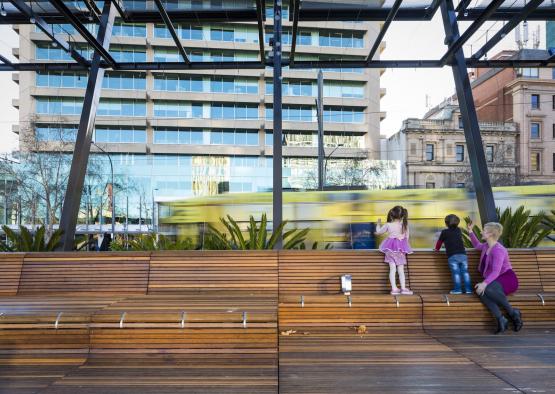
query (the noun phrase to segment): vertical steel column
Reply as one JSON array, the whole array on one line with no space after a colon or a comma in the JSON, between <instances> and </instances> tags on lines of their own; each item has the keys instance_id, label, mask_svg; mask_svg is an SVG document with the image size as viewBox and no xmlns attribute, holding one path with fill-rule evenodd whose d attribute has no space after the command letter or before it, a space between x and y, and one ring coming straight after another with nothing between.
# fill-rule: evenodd
<instances>
[{"instance_id":1,"label":"vertical steel column","mask_svg":"<svg viewBox=\"0 0 555 394\"><path fill-rule=\"evenodd\" d=\"M325 153L324 142L324 138L323 107L323 73L321 68L318 73L317 82L317 91L318 95L317 102L318 140L318 190L324 190L325 185L324 172L324 159Z\"/></svg>"},{"instance_id":2,"label":"vertical steel column","mask_svg":"<svg viewBox=\"0 0 555 394\"><path fill-rule=\"evenodd\" d=\"M487 165L475 107L473 97L472 90L466 66L463 49L461 48L454 53L452 67L458 100L461 112L472 175L481 221L485 223L498 220L495 208L495 204L489 177ZM456 16L452 0L444 0L441 4L441 10L446 38L446 42L450 47L460 36Z\"/></svg>"},{"instance_id":3,"label":"vertical steel column","mask_svg":"<svg viewBox=\"0 0 555 394\"><path fill-rule=\"evenodd\" d=\"M77 220L88 161L96 116L104 74L104 68L99 67L102 59L99 53L95 51L91 65L77 136L62 212L60 226L64 231L61 249L65 251L72 251ZM112 34L112 28L117 11L110 1L105 0L97 39L107 51L108 51Z\"/></svg>"},{"instance_id":4,"label":"vertical steel column","mask_svg":"<svg viewBox=\"0 0 555 394\"><path fill-rule=\"evenodd\" d=\"M282 196L282 0L274 0L274 23L273 46L273 83L274 87L273 94L273 232L282 224L282 205L283 201ZM283 242L281 234L276 244L276 249L281 249Z\"/></svg>"}]
</instances>

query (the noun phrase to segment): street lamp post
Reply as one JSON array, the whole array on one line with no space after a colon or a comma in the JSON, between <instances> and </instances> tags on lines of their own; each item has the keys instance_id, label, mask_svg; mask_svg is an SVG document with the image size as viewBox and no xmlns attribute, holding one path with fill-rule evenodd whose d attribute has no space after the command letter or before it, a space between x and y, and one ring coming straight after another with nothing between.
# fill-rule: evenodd
<instances>
[{"instance_id":1,"label":"street lamp post","mask_svg":"<svg viewBox=\"0 0 555 394\"><path fill-rule=\"evenodd\" d=\"M327 165L328 161L332 156L337 149L344 146L344 144L337 144L334 148L330 153L329 155L325 157L324 164L323 174L322 191L326 184L327 170Z\"/></svg>"},{"instance_id":2,"label":"street lamp post","mask_svg":"<svg viewBox=\"0 0 555 394\"><path fill-rule=\"evenodd\" d=\"M156 189L152 189L152 231L154 232L156 231L155 224L155 204L154 191L158 191L160 189L154 188Z\"/></svg>"},{"instance_id":3,"label":"street lamp post","mask_svg":"<svg viewBox=\"0 0 555 394\"><path fill-rule=\"evenodd\" d=\"M112 187L111 200L111 217L112 215L111 223L111 227L112 237L116 236L115 235L115 197L114 199L115 194L114 177L113 163L110 154L108 153L102 148L93 141L92 140L92 144L93 144L102 152L107 155L110 164L111 170L111 183Z\"/></svg>"}]
</instances>

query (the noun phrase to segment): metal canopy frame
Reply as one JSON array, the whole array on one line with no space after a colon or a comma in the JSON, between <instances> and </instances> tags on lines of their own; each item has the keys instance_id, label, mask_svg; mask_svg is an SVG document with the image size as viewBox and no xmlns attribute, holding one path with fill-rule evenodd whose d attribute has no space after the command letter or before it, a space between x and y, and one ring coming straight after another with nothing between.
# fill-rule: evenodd
<instances>
[{"instance_id":1,"label":"metal canopy frame","mask_svg":"<svg viewBox=\"0 0 555 394\"><path fill-rule=\"evenodd\" d=\"M482 223L496 219L495 206L487 169L467 68L546 67L555 66L555 56L547 54L539 59L482 59L499 41L522 21L555 19L555 6L547 0L514 1L492 0L479 6L472 6L472 0L460 0L455 8L452 0L425 0L417 1L387 0L340 2L329 0L289 0L289 20L292 24L292 43L285 49L282 40L282 0L274 0L272 55L267 59L264 44L266 4L264 0L252 0L252 7L247 7L171 9L161 0L154 0L154 7L139 9L127 6L125 0L105 0L102 13L94 0L81 0L84 6L70 7L62 0L32 0L42 7L32 9L28 0L10 0L5 2L7 15L0 18L0 24L31 24L30 18L54 42L71 55L75 62L54 62L16 63L0 55L0 71L89 71L91 77L88 82L72 165L60 226L65 230L63 250L71 250L86 166L90 149L90 140L104 72L109 69L123 71L148 71L234 69L262 69L270 66L274 69L273 130L273 224L276 229L282 222L282 120L281 116L282 98L282 68L300 69L345 68L431 68L452 67L463 123ZM212 22L252 22L258 24L260 61L195 62L190 59L178 36L174 23L207 23ZM383 24L367 56L356 59L332 58L320 60L295 60L299 24L311 21L379 21ZM183 62L117 62L109 52L111 29L116 12L125 23L165 23L182 58ZM374 59L390 25L396 21L428 21L441 11L445 32L446 53L439 59L388 60ZM463 46L486 21L507 20L508 22L470 58L464 58ZM64 36L55 33L51 24L70 23L94 52L92 61L85 59L75 48L75 42L67 41ZM100 25L98 37L94 37L84 24L95 23ZM460 35L459 21L471 21L471 25Z\"/></svg>"}]
</instances>

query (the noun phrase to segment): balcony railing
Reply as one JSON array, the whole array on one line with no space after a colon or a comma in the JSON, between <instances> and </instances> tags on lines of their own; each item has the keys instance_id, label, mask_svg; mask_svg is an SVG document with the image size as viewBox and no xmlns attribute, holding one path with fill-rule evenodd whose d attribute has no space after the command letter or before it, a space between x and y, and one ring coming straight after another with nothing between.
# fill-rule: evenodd
<instances>
[{"instance_id":1,"label":"balcony railing","mask_svg":"<svg viewBox=\"0 0 555 394\"><path fill-rule=\"evenodd\" d=\"M454 131L455 130L463 130L459 128L457 123L451 120L421 119L407 119L403 121L403 129L414 129ZM518 131L517 124L512 122L479 122L480 130L513 132Z\"/></svg>"}]
</instances>

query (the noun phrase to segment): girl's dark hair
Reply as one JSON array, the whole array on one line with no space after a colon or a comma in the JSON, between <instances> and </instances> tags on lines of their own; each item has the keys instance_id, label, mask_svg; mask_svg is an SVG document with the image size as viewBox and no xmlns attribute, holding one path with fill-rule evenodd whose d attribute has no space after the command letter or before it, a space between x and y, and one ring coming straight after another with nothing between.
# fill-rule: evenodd
<instances>
[{"instance_id":1,"label":"girl's dark hair","mask_svg":"<svg viewBox=\"0 0 555 394\"><path fill-rule=\"evenodd\" d=\"M407 230L408 226L408 213L407 209L401 206L394 206L388 213L387 218L387 222L391 222L394 220L398 220L402 221L402 226L403 232L404 234Z\"/></svg>"}]
</instances>

